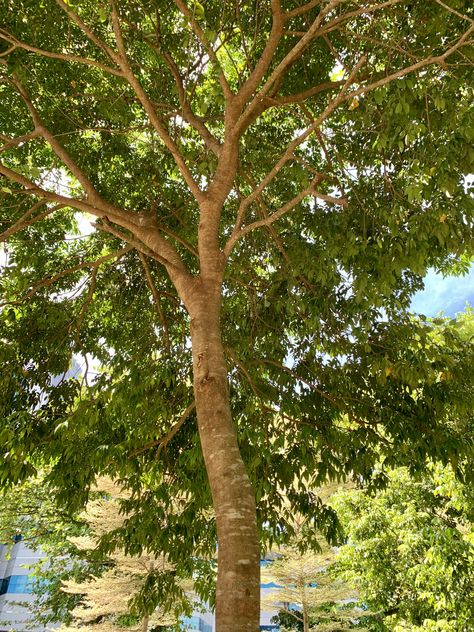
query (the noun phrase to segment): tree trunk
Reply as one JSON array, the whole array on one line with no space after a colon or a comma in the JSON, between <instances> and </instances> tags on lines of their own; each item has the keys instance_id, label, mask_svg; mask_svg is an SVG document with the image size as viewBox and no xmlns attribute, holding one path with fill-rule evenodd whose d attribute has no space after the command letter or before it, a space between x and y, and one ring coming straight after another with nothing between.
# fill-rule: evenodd
<instances>
[{"instance_id":1,"label":"tree trunk","mask_svg":"<svg viewBox=\"0 0 474 632\"><path fill-rule=\"evenodd\" d=\"M303 628L304 632L309 632L309 619L308 615L307 608L306 604L303 604Z\"/></svg>"},{"instance_id":2,"label":"tree trunk","mask_svg":"<svg viewBox=\"0 0 474 632\"><path fill-rule=\"evenodd\" d=\"M202 285L190 307L195 399L199 433L216 516L218 543L218 563L216 617L216 632L255 632L259 631L260 605L260 555L254 494L239 449L236 430L231 417L226 366L220 328L221 283L212 282L206 290L206 283L201 279Z\"/></svg>"}]
</instances>

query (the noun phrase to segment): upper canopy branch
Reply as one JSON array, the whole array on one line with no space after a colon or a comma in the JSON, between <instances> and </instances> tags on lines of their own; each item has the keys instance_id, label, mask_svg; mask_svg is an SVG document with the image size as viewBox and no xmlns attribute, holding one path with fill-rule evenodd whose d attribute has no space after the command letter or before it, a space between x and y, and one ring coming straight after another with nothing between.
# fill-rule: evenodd
<instances>
[{"instance_id":1,"label":"upper canopy branch","mask_svg":"<svg viewBox=\"0 0 474 632\"><path fill-rule=\"evenodd\" d=\"M473 41L468 38L474 34L474 22L456 42L443 53L435 56L430 56L415 63L383 77L374 82L361 86L351 91L347 98L352 98L356 96L370 92L396 79L403 77L408 74L415 72L429 65L444 64L447 58L464 46L473 44Z\"/></svg>"},{"instance_id":2,"label":"upper canopy branch","mask_svg":"<svg viewBox=\"0 0 474 632\"><path fill-rule=\"evenodd\" d=\"M264 218L253 222L249 224L237 231L234 231L225 246L224 251L225 257L229 256L236 242L250 232L260 227L269 226L293 209L308 196L312 196L323 200L329 203L343 206L347 206L347 200L322 193L314 188L321 179L320 176L316 176L308 187L304 189L276 211Z\"/></svg>"},{"instance_id":3,"label":"upper canopy branch","mask_svg":"<svg viewBox=\"0 0 474 632\"><path fill-rule=\"evenodd\" d=\"M188 167L180 150L169 134L159 117L153 104L134 73L129 62L123 37L118 11L116 7L115 2L111 1L111 5L112 9L111 13L113 26L118 50L117 61L121 68L125 78L133 89L154 128L173 157L175 162L178 167L180 172L194 197L199 203L203 198L203 194Z\"/></svg>"},{"instance_id":4,"label":"upper canopy branch","mask_svg":"<svg viewBox=\"0 0 474 632\"><path fill-rule=\"evenodd\" d=\"M6 143L2 146L0 146L0 153L21 145L32 140L41 136L40 132L37 128L32 132L21 136L15 137L11 137L1 134L0 133L0 138Z\"/></svg>"},{"instance_id":5,"label":"upper canopy branch","mask_svg":"<svg viewBox=\"0 0 474 632\"><path fill-rule=\"evenodd\" d=\"M274 166L254 189L251 194L242 200L238 211L234 228L224 249L229 255L235 243L248 231L241 228L248 210L251 205L260 195L264 190L277 176L288 161L292 159L295 151L310 135L318 129L321 125L345 99L347 91L352 84L356 79L357 74L366 61L365 57L362 57L353 69L350 75L343 85L339 93L326 107L316 120L294 139L288 146ZM293 204L286 210L287 204L282 207L286 209L283 213L286 213L308 195L313 193L314 189L310 188L305 194L294 203L294 200L300 196L294 197ZM340 203L340 199L334 198L330 201ZM273 213L269 218L275 217Z\"/></svg>"},{"instance_id":6,"label":"upper canopy branch","mask_svg":"<svg viewBox=\"0 0 474 632\"><path fill-rule=\"evenodd\" d=\"M317 6L322 3L322 0L311 0L311 1L286 13L287 20L292 18L297 17L306 13Z\"/></svg>"},{"instance_id":7,"label":"upper canopy branch","mask_svg":"<svg viewBox=\"0 0 474 632\"><path fill-rule=\"evenodd\" d=\"M55 212L65 207L65 204L58 204L48 208L44 211L35 215L34 214L37 210L45 206L45 202L41 200L28 209L15 223L6 230L0 234L0 243L1 243L9 239L9 237L25 228L38 222Z\"/></svg>"},{"instance_id":8,"label":"upper canopy branch","mask_svg":"<svg viewBox=\"0 0 474 632\"><path fill-rule=\"evenodd\" d=\"M383 2L377 3L359 8L336 17L330 21L323 25L318 35L324 35L333 31L342 24L360 15L365 15L367 16L382 9L404 2L406 0L386 0Z\"/></svg>"},{"instance_id":9,"label":"upper canopy branch","mask_svg":"<svg viewBox=\"0 0 474 632\"><path fill-rule=\"evenodd\" d=\"M11 81L22 98L30 113L35 128L34 133L44 138L48 143L56 155L80 183L86 194L88 203L92 206L114 217L120 218L130 224L133 220L131 214L123 210L113 206L101 197L92 183L85 173L73 159L64 147L44 124L37 110L24 86L14 74Z\"/></svg>"},{"instance_id":10,"label":"upper canopy branch","mask_svg":"<svg viewBox=\"0 0 474 632\"><path fill-rule=\"evenodd\" d=\"M70 267L52 276L39 280L25 295L14 301L9 301L0 305L0 307L7 304L11 305L18 304L27 300L30 298L42 288L49 286L55 283L66 276L73 273L86 268L97 268L102 264L112 259L121 257L133 249L130 245L125 248L112 252L93 261L85 261Z\"/></svg>"},{"instance_id":11,"label":"upper canopy branch","mask_svg":"<svg viewBox=\"0 0 474 632\"><path fill-rule=\"evenodd\" d=\"M205 50L216 69L218 74L218 79L224 96L227 101L231 99L233 95L233 93L229 85L217 55L207 37L204 31L197 20L194 13L183 0L173 0L176 6L187 19L195 35Z\"/></svg>"},{"instance_id":12,"label":"upper canopy branch","mask_svg":"<svg viewBox=\"0 0 474 632\"><path fill-rule=\"evenodd\" d=\"M107 65L92 59L69 53L60 53L36 47L19 40L4 29L0 27L0 39L8 42L12 44L11 48L0 56L5 56L18 48L37 54L37 55L49 58L63 60L68 62L79 63L97 68L111 74L118 76L124 76L121 70Z\"/></svg>"},{"instance_id":13,"label":"upper canopy branch","mask_svg":"<svg viewBox=\"0 0 474 632\"><path fill-rule=\"evenodd\" d=\"M208 149L218 156L221 150L221 144L211 133L202 119L193 112L192 108L187 95L183 79L177 66L170 53L163 51L159 51L162 57L169 69L175 81L181 108L181 114L185 121L189 123L200 135Z\"/></svg>"},{"instance_id":14,"label":"upper canopy branch","mask_svg":"<svg viewBox=\"0 0 474 632\"><path fill-rule=\"evenodd\" d=\"M250 195L242 200L238 211L234 228L223 251L229 255L236 242L251 230L271 223L293 208L307 195L316 193L309 188L297 195L289 202L267 217L242 228L247 211L251 205L278 174L287 162L293 158L295 149L305 141L310 135L318 130L321 125L340 104L359 95L364 94L390 82L427 66L435 64L444 64L447 58L463 46L471 43L471 36L474 31L474 23L442 54L430 56L397 71L379 78L375 81L363 83L364 79L357 78L360 69L367 61L362 57L352 70L346 80L336 84L343 84L339 93L328 105L315 121L292 141L274 166L254 189ZM294 100L302 101L325 89L330 89L333 81L310 88L299 95L291 95L287 97L279 97L267 98L268 106L290 103ZM260 98L272 86L272 77L279 79L287 63L292 55L296 55L298 48L294 47L272 74L258 94ZM308 31L312 37L316 36L322 21L322 15L339 4L340 0L331 0L319 14ZM339 17L322 28L338 23L362 11L358 10ZM386 0L388 1L367 8L374 10L394 4L401 0ZM251 102L242 118L249 120L253 117L249 112L254 106ZM356 81L361 85L351 88ZM261 99L259 113L263 111ZM254 105L259 107L255 96ZM336 203L335 198L331 202Z\"/></svg>"},{"instance_id":15,"label":"upper canopy branch","mask_svg":"<svg viewBox=\"0 0 474 632\"><path fill-rule=\"evenodd\" d=\"M253 111L265 96L269 93L275 82L280 81L285 73L290 67L303 53L316 36L319 29L326 15L334 8L344 0L330 0L317 16L305 34L297 43L285 56L270 74L263 86L259 89L250 103L242 113L238 124L243 131L242 122L250 120ZM279 27L282 29L284 23L282 18L280 17Z\"/></svg>"},{"instance_id":16,"label":"upper canopy branch","mask_svg":"<svg viewBox=\"0 0 474 632\"><path fill-rule=\"evenodd\" d=\"M330 0L321 9L312 23L307 30L302 32L299 40L272 71L262 87L256 91L252 100L242 113L238 122L238 126L241 133L266 109L279 103L285 104L299 102L331 87L329 82L312 87L301 93L278 97L274 86L280 87L288 71L301 57L314 40L338 28L341 24L362 14L366 15L401 2L403 0L388 0L345 13L325 22L326 17L341 5L343 5L345 0ZM284 25L293 17L300 14L298 9L298 13L291 12L283 14L280 18L279 26L281 30L278 41L283 33ZM311 5L308 10L319 3L310 3L304 7ZM341 84L335 83L335 87ZM271 94L271 99L267 98ZM257 83L254 88L258 87Z\"/></svg>"},{"instance_id":17,"label":"upper canopy branch","mask_svg":"<svg viewBox=\"0 0 474 632\"><path fill-rule=\"evenodd\" d=\"M279 0L272 0L271 4L272 20L272 28L264 49L258 61L250 75L240 89L236 97L243 106L248 100L257 88L270 66L283 34L283 29L285 22L284 15Z\"/></svg>"},{"instance_id":18,"label":"upper canopy branch","mask_svg":"<svg viewBox=\"0 0 474 632\"><path fill-rule=\"evenodd\" d=\"M157 22L154 26L156 31L156 41L150 35L142 33L132 22L124 19L128 27L141 37L146 44L158 56L164 61L174 79L178 95L181 110L179 114L201 137L208 149L218 156L221 149L221 143L209 130L204 120L194 112L188 95L185 86L185 79L181 73L179 68L172 55L169 51L164 49L161 43L161 32L159 22L159 15L157 15Z\"/></svg>"},{"instance_id":19,"label":"upper canopy branch","mask_svg":"<svg viewBox=\"0 0 474 632\"><path fill-rule=\"evenodd\" d=\"M105 42L97 36L91 28L87 26L87 25L65 0L56 0L57 3L68 16L71 21L74 22L87 37L91 41L103 51L113 62L117 64L117 53Z\"/></svg>"},{"instance_id":20,"label":"upper canopy branch","mask_svg":"<svg viewBox=\"0 0 474 632\"><path fill-rule=\"evenodd\" d=\"M449 6L441 0L435 0L435 2L444 8L444 9L460 18L469 22L472 24L474 23L474 19L471 18L466 15L461 13L454 8Z\"/></svg>"}]
</instances>

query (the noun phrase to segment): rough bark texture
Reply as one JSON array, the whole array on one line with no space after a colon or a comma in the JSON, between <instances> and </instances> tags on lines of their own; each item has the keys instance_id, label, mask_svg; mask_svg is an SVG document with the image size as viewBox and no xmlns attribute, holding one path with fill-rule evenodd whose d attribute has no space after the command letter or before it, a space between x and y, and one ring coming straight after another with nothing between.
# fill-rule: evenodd
<instances>
[{"instance_id":1,"label":"rough bark texture","mask_svg":"<svg viewBox=\"0 0 474 632\"><path fill-rule=\"evenodd\" d=\"M191 308L191 332L193 352L194 386L199 433L216 515L218 542L218 569L216 615L216 627L218 632L256 632L259 628L260 595L259 564L260 553L256 519L255 499L238 446L236 430L231 417L226 366L220 331L220 284L213 282L210 290L202 280L203 285L196 301Z\"/></svg>"}]
</instances>

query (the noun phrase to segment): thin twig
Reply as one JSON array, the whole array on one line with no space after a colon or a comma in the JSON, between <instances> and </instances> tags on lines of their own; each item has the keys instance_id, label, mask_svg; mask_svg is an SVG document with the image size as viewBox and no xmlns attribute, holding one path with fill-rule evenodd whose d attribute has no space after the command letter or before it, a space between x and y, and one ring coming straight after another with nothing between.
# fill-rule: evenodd
<instances>
[{"instance_id":1,"label":"thin twig","mask_svg":"<svg viewBox=\"0 0 474 632\"><path fill-rule=\"evenodd\" d=\"M10 301L0 304L0 307L6 305L14 305L19 304L30 298L41 289L49 286L55 283L62 278L70 274L89 267L96 268L105 262L115 258L119 258L131 250L133 249L129 246L128 247L108 254L93 261L86 261L66 269L48 278L45 278L38 282L22 297L14 301Z\"/></svg>"},{"instance_id":2,"label":"thin twig","mask_svg":"<svg viewBox=\"0 0 474 632\"><path fill-rule=\"evenodd\" d=\"M168 328L163 310L161 306L160 295L153 281L152 275L145 256L142 252L137 252L144 269L148 285L151 291L155 307L158 313L163 330L164 341L167 352L170 353L170 340Z\"/></svg>"}]
</instances>

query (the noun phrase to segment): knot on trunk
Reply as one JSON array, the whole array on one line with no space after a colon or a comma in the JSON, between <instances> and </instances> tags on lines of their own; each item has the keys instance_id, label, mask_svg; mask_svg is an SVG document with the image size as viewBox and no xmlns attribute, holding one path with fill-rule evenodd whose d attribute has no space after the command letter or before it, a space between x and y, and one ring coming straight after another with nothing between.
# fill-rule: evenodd
<instances>
[{"instance_id":1,"label":"knot on trunk","mask_svg":"<svg viewBox=\"0 0 474 632\"><path fill-rule=\"evenodd\" d=\"M200 387L204 387L215 380L216 379L211 376L210 377L209 371L207 371L204 376L199 379L199 385Z\"/></svg>"}]
</instances>

